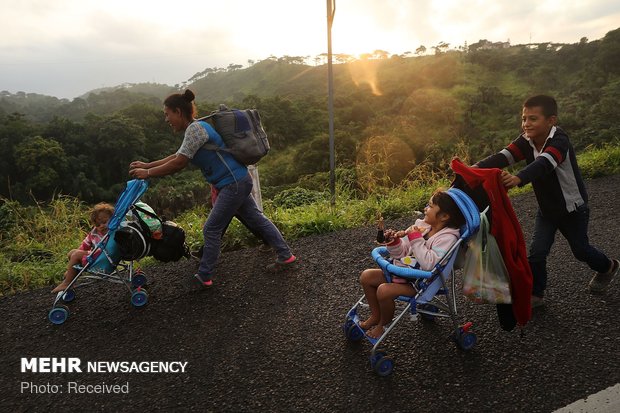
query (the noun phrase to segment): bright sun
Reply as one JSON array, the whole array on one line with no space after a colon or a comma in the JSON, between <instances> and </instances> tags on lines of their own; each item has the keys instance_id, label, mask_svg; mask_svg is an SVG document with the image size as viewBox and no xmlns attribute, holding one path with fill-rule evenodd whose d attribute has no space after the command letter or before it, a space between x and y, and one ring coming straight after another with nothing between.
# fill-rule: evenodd
<instances>
[{"instance_id":1,"label":"bright sun","mask_svg":"<svg viewBox=\"0 0 620 413\"><path fill-rule=\"evenodd\" d=\"M357 58L361 54L374 52L376 50L382 50L392 53L403 53L406 47L412 47L403 45L403 35L394 29L382 27L369 15L358 15L352 16L342 15L336 17L332 30L332 48L334 53L343 53L353 55Z\"/></svg>"}]
</instances>

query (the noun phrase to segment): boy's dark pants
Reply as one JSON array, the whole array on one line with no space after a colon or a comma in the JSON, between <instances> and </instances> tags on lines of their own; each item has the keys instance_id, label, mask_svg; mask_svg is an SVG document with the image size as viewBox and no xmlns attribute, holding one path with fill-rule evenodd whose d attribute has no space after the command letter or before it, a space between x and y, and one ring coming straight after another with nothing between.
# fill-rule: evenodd
<instances>
[{"instance_id":1,"label":"boy's dark pants","mask_svg":"<svg viewBox=\"0 0 620 413\"><path fill-rule=\"evenodd\" d=\"M533 276L533 286L532 295L543 297L546 286L547 278L546 259L554 242L556 232L559 230L569 243L573 255L580 261L587 263L592 270L603 273L609 270L610 260L601 252L589 244L587 232L589 219L589 207L585 204L577 208L577 210L560 217L544 217L539 209L536 216L534 232L528 257ZM571 270L567 266L566 273Z\"/></svg>"}]
</instances>

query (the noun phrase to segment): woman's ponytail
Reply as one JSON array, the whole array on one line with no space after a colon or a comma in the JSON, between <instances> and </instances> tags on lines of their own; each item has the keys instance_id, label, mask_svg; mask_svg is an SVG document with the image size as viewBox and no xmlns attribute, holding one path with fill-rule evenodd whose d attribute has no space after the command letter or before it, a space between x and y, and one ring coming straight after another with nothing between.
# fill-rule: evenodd
<instances>
[{"instance_id":1,"label":"woman's ponytail","mask_svg":"<svg viewBox=\"0 0 620 413\"><path fill-rule=\"evenodd\" d=\"M186 89L183 95L185 99L189 102L193 102L195 100L195 96L193 92L189 89Z\"/></svg>"}]
</instances>

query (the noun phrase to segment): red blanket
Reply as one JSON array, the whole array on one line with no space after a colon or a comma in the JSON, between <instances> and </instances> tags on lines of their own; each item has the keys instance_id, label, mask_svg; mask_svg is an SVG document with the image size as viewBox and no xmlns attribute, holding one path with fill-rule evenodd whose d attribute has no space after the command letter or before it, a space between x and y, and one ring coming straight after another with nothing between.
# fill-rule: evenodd
<instances>
[{"instance_id":1,"label":"red blanket","mask_svg":"<svg viewBox=\"0 0 620 413\"><path fill-rule=\"evenodd\" d=\"M527 256L523 233L501 179L501 170L496 168L487 169L477 168L470 168L457 159L453 159L450 166L454 172L460 175L471 188L482 185L489 198L491 206L491 233L495 237L511 279L512 308L516 321L520 326L524 326L531 318L531 305L532 275Z\"/></svg>"}]
</instances>

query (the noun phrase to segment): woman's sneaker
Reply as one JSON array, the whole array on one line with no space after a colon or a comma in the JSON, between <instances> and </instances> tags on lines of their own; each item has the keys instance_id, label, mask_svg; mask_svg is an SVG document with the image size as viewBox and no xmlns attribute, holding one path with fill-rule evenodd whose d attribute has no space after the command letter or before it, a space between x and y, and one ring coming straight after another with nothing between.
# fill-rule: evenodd
<instances>
[{"instance_id":1,"label":"woman's sneaker","mask_svg":"<svg viewBox=\"0 0 620 413\"><path fill-rule=\"evenodd\" d=\"M601 293L605 291L614 277L618 274L620 267L620 262L615 259L612 262L612 266L610 270L605 273L596 273L589 283L590 292L595 293Z\"/></svg>"},{"instance_id":2,"label":"woman's sneaker","mask_svg":"<svg viewBox=\"0 0 620 413\"><path fill-rule=\"evenodd\" d=\"M214 284L213 283L212 279L209 277L201 275L197 273L193 275L193 278L202 286L206 288L210 287Z\"/></svg>"},{"instance_id":3,"label":"woman's sneaker","mask_svg":"<svg viewBox=\"0 0 620 413\"><path fill-rule=\"evenodd\" d=\"M297 261L297 258L293 255L291 255L288 259L284 260L280 260L278 259L273 263L266 266L267 270L271 271L272 272L276 272L290 269L295 268L295 265Z\"/></svg>"}]
</instances>

